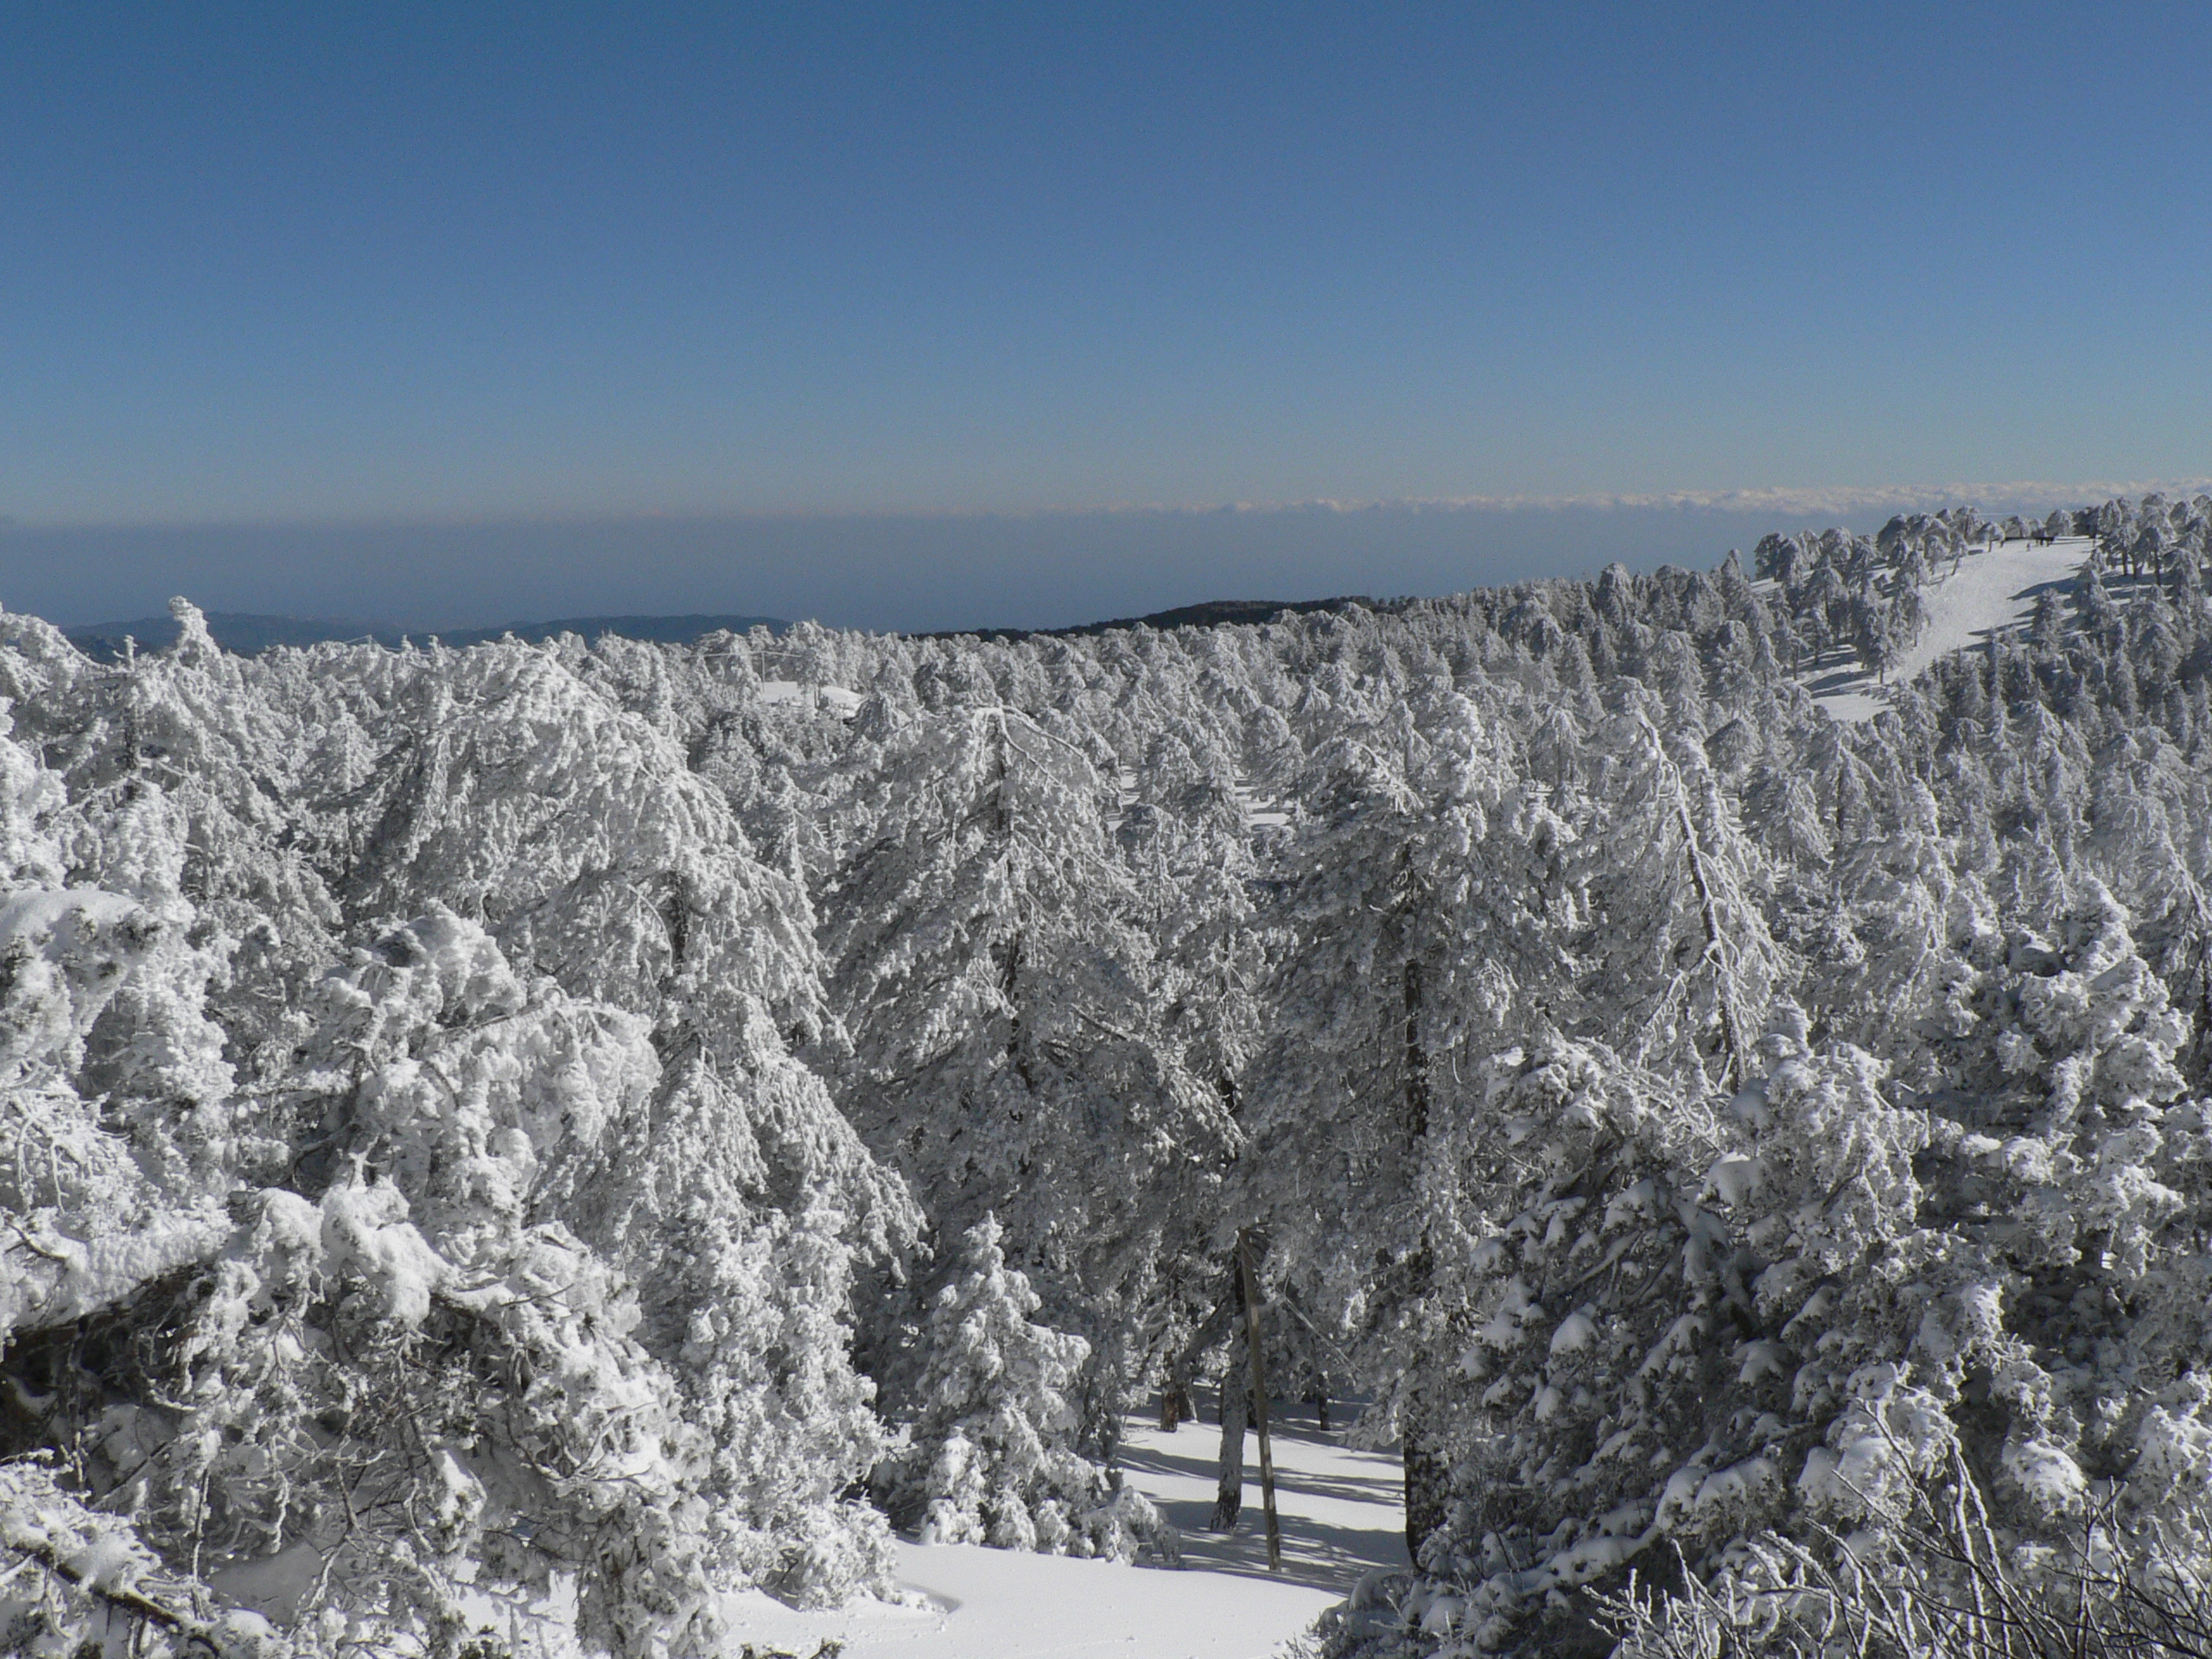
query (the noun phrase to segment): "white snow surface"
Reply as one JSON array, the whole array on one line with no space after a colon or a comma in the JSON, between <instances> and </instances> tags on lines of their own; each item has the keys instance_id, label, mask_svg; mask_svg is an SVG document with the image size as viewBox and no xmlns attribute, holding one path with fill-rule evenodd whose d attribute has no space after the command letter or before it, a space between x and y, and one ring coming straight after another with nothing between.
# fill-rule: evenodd
<instances>
[{"instance_id":1,"label":"white snow surface","mask_svg":"<svg viewBox=\"0 0 2212 1659\"><path fill-rule=\"evenodd\" d=\"M1285 827L1289 822L1288 803L1261 795L1249 777L1239 772L1233 782L1233 791L1248 830ZM1105 826L1109 836L1119 830L1128 811L1138 801L1137 774L1134 770L1123 769L1117 774L1118 809L1107 818Z\"/></svg>"},{"instance_id":2,"label":"white snow surface","mask_svg":"<svg viewBox=\"0 0 2212 1659\"><path fill-rule=\"evenodd\" d=\"M2032 540L2006 541L1968 551L1955 570L1926 590L1929 620L1918 641L1898 658L1887 677L1890 685L1906 683L1949 652L1983 642L1993 633L2025 625L2042 591L2075 579L2094 547L2094 538L2076 537L2043 543ZM1887 693L1872 673L1854 665L1847 671L1818 673L1808 685L1815 698L1838 721L1864 721L1887 706Z\"/></svg>"},{"instance_id":3,"label":"white snow surface","mask_svg":"<svg viewBox=\"0 0 2212 1659\"><path fill-rule=\"evenodd\" d=\"M1247 1436L1243 1513L1236 1532L1223 1536L1205 1530L1213 1503L1219 1428L1206 1421L1162 1434L1154 1421L1131 1418L1122 1451L1124 1476L1182 1529L1185 1567L1177 1570L958 1545L899 1544L900 1577L913 1606L866 1602L825 1611L798 1612L756 1591L728 1597L728 1659L746 1649L812 1655L825 1639L842 1643L842 1659L1255 1659L1282 1653L1325 1608L1347 1598L1361 1574L1378 1567L1405 1568L1400 1465L1395 1457L1347 1449L1342 1431L1323 1436L1304 1412L1276 1424L1272 1441L1283 1544L1283 1573L1267 1571L1255 1437Z\"/></svg>"},{"instance_id":4,"label":"white snow surface","mask_svg":"<svg viewBox=\"0 0 2212 1659\"><path fill-rule=\"evenodd\" d=\"M793 680L764 679L758 683L758 701L769 704L810 704L817 709L825 710L840 719L849 719L865 699L861 693L842 686L827 683L812 688Z\"/></svg>"}]
</instances>

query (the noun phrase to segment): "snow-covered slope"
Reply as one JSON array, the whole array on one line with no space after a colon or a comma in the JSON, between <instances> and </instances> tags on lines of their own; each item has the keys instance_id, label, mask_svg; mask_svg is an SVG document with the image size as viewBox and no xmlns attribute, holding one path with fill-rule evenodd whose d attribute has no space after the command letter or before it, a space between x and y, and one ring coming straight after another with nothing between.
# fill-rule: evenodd
<instances>
[{"instance_id":1,"label":"snow-covered slope","mask_svg":"<svg viewBox=\"0 0 2212 1659\"><path fill-rule=\"evenodd\" d=\"M1955 569L1924 592L1929 618L1918 640L1897 659L1886 678L1891 684L1907 683L1948 652L1981 642L1992 633L2025 624L2039 595L2045 588L2073 580L2094 544L2091 538L2079 537L2045 543L2031 540L2001 542L1968 552ZM1856 667L1818 674L1808 685L1816 700L1840 721L1866 721L1887 704L1886 693L1871 671Z\"/></svg>"},{"instance_id":2,"label":"snow-covered slope","mask_svg":"<svg viewBox=\"0 0 2212 1659\"><path fill-rule=\"evenodd\" d=\"M1181 1571L963 1546L900 1545L901 1578L918 1600L911 1608L863 1602L841 1610L798 1613L754 1591L730 1598L730 1656L753 1648L812 1656L825 1639L842 1643L842 1659L1077 1659L1110 1655L1127 1659L1265 1659L1303 1632L1325 1607L1345 1598L1359 1575L1375 1567L1406 1566L1396 1459L1345 1449L1341 1434L1320 1435L1307 1417L1279 1426L1274 1442L1285 1567L1279 1578L1267 1570L1256 1471L1248 1468L1245 1516L1237 1532L1224 1538L1202 1530L1212 1504L1217 1429L1193 1423L1170 1435L1133 1418L1123 1452L1126 1476L1185 1530Z\"/></svg>"}]
</instances>

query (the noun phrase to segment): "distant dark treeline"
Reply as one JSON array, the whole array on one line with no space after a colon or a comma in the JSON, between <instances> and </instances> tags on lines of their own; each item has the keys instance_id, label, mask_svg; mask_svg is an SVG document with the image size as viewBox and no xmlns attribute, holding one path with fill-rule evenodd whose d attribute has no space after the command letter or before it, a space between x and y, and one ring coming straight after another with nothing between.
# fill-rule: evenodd
<instances>
[{"instance_id":1,"label":"distant dark treeline","mask_svg":"<svg viewBox=\"0 0 2212 1659\"><path fill-rule=\"evenodd\" d=\"M1161 631L1230 625L1252 625L1268 622L1282 614L1340 613L1352 608L1388 609L1389 605L1360 594L1306 601L1289 601L1217 600L1176 607L1138 617L1114 619L1054 629L989 628L926 633L916 638L945 640L963 639L1014 642L1033 638L1094 637L1113 631L1144 626Z\"/></svg>"}]
</instances>

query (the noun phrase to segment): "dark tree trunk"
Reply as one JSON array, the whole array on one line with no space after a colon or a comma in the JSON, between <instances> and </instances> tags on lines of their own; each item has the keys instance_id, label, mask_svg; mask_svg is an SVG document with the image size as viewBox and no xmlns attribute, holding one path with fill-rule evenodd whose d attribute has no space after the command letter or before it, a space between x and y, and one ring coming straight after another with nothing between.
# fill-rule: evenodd
<instances>
[{"instance_id":1,"label":"dark tree trunk","mask_svg":"<svg viewBox=\"0 0 2212 1659\"><path fill-rule=\"evenodd\" d=\"M1429 1412L1418 1393L1408 1402L1403 1421L1404 1514L1408 1556L1417 1567L1424 1542L1445 1523L1449 1478L1444 1459L1429 1443Z\"/></svg>"},{"instance_id":2,"label":"dark tree trunk","mask_svg":"<svg viewBox=\"0 0 2212 1659\"><path fill-rule=\"evenodd\" d=\"M1409 1145L1417 1154L1427 1133L1430 1102L1428 1062L1421 1036L1421 1021L1424 995L1423 969L1419 959L1409 957L1404 964L1402 984L1404 1014L1405 1101Z\"/></svg>"},{"instance_id":3,"label":"dark tree trunk","mask_svg":"<svg viewBox=\"0 0 2212 1659\"><path fill-rule=\"evenodd\" d=\"M1406 1531L1410 1558L1418 1566L1421 1544L1444 1522L1447 1479L1443 1460L1429 1444L1429 1414L1418 1385L1408 1398L1402 1426ZM1424 1152L1429 1126L1430 1083L1427 1058L1421 1032L1424 986L1421 963L1409 957L1404 969L1405 1112L1410 1155L1418 1160ZM1418 1301L1428 1290L1430 1254L1425 1235L1423 1243L1413 1263L1412 1298Z\"/></svg>"},{"instance_id":4,"label":"dark tree trunk","mask_svg":"<svg viewBox=\"0 0 2212 1659\"><path fill-rule=\"evenodd\" d=\"M1191 1401L1185 1365L1179 1355L1170 1361L1168 1376L1161 1393L1160 1422L1162 1432L1174 1432L1181 1422L1197 1417Z\"/></svg>"},{"instance_id":5,"label":"dark tree trunk","mask_svg":"<svg viewBox=\"0 0 2212 1659\"><path fill-rule=\"evenodd\" d=\"M1259 1292L1252 1264L1250 1234L1241 1230L1237 1241L1237 1268L1245 1308L1251 1373L1251 1398L1256 1423L1269 1571L1281 1572L1280 1529L1270 1443L1268 1394L1264 1376Z\"/></svg>"}]
</instances>

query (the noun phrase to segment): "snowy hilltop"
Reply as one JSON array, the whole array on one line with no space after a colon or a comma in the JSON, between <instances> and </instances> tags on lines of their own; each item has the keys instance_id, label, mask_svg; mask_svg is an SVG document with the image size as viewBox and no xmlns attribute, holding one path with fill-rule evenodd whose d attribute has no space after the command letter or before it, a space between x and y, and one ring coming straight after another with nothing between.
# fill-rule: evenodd
<instances>
[{"instance_id":1,"label":"snowy hilltop","mask_svg":"<svg viewBox=\"0 0 2212 1659\"><path fill-rule=\"evenodd\" d=\"M1402 1452L1408 1568L1347 1582L1310 1641L1331 1655L1994 1652L1997 1630L2204 1630L2212 1538L2212 618L2204 588L2212 501L2150 499L1995 525L1964 511L1761 542L1750 560L1163 629L936 639L761 626L676 644L574 634L452 646L329 642L232 656L182 601L172 645L97 661L39 620L0 614L0 1630L22 1652L736 1655L744 1608L817 1609L899 1595L899 1537L1169 1566L1185 1543L1130 1470L1126 1413L1208 1408L1221 1526L1257 1526L1243 1456L1263 1402L1357 1402L1357 1446Z\"/></svg>"}]
</instances>

